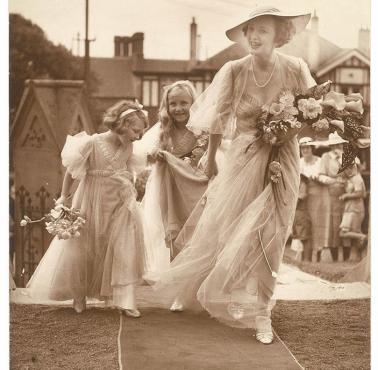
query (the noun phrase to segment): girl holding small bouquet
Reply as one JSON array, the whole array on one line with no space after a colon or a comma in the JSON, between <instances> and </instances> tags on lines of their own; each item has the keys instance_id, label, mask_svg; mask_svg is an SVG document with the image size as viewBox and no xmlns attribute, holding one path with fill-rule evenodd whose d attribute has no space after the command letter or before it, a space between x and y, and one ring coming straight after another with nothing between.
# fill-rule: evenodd
<instances>
[{"instance_id":1,"label":"girl holding small bouquet","mask_svg":"<svg viewBox=\"0 0 378 370\"><path fill-rule=\"evenodd\" d=\"M146 222L145 224L146 246L148 253L150 265L149 269L151 274L156 273L167 268L170 260L174 258L177 253L177 248L174 242L179 232L197 203L203 195L207 187L208 179L201 169L201 162L207 149L208 135L196 135L186 128L190 113L190 108L196 97L195 89L190 81L178 81L165 87L159 111L160 121L153 127L149 131L138 145L147 148L149 161L153 163L152 171L147 183L145 195L142 202Z\"/></svg>"},{"instance_id":2,"label":"girl holding small bouquet","mask_svg":"<svg viewBox=\"0 0 378 370\"><path fill-rule=\"evenodd\" d=\"M72 207L79 211L86 224L76 233L76 237L55 237L28 284L32 296L55 300L73 300L74 309L79 313L85 309L87 297L110 301L126 315L134 317L140 316L135 303L135 287L141 280L144 270L144 244L142 224L136 201L136 192L134 186L134 174L143 159L133 154L133 141L140 139L148 125L147 114L138 103L124 100L119 102L107 110L102 123L110 130L100 134L88 135L84 132L68 137L62 152L62 163L67 169L63 182L61 197L57 201L58 208L64 208L70 196L70 190L74 179L78 179L80 183L73 197Z\"/></svg>"}]
</instances>

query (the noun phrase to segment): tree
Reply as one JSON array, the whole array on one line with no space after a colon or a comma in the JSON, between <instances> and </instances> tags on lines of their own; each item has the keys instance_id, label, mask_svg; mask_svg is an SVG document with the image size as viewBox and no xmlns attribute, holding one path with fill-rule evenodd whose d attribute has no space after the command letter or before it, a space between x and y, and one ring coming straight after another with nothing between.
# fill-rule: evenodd
<instances>
[{"instance_id":1,"label":"tree","mask_svg":"<svg viewBox=\"0 0 378 370\"><path fill-rule=\"evenodd\" d=\"M9 42L10 46L9 59L10 72L9 79L9 85L10 109L14 111L17 107L23 93L25 80L33 78L69 79L78 80L83 80L83 64L81 59L75 56L62 45L55 45L47 39L42 29L28 20L18 14L10 14L10 23Z\"/></svg>"}]
</instances>

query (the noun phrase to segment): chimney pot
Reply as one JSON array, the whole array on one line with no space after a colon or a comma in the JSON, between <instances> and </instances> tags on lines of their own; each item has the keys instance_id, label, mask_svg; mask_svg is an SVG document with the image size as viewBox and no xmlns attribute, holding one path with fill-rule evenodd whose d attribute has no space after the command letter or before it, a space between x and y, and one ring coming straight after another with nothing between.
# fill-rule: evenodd
<instances>
[{"instance_id":1,"label":"chimney pot","mask_svg":"<svg viewBox=\"0 0 378 370\"><path fill-rule=\"evenodd\" d=\"M190 60L192 61L196 61L197 59L197 25L195 21L195 17L192 18L192 22L190 25Z\"/></svg>"}]
</instances>

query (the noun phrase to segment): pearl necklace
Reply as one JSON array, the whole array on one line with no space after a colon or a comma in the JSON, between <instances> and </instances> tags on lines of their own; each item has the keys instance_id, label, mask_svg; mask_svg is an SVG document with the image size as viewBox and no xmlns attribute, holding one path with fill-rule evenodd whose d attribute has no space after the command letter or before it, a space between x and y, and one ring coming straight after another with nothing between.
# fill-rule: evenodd
<instances>
[{"instance_id":1,"label":"pearl necklace","mask_svg":"<svg viewBox=\"0 0 378 370\"><path fill-rule=\"evenodd\" d=\"M265 83L261 84L260 84L257 82L254 70L253 56L252 59L252 74L254 82L258 88L263 88L268 85L274 73L276 67L277 57L278 56L276 56L272 70L268 78Z\"/></svg>"}]
</instances>

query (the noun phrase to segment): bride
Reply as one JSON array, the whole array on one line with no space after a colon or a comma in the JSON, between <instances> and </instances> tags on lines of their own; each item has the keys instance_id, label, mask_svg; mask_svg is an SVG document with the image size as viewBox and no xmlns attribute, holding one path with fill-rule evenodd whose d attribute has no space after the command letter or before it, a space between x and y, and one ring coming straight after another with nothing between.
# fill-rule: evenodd
<instances>
[{"instance_id":1,"label":"bride","mask_svg":"<svg viewBox=\"0 0 378 370\"><path fill-rule=\"evenodd\" d=\"M265 183L264 174L270 162L271 146L263 141L257 133L257 119L262 107L275 101L283 90L300 93L315 85L307 66L301 59L281 54L275 49L290 41L294 34L303 31L310 18L310 14L288 14L271 7L259 7L252 12L247 20L225 33L229 39L248 47L250 54L242 59L226 63L217 74L209 88L198 98L192 107L188 128L193 131L207 130L210 134L209 151L206 173L210 179L216 174L215 155L222 136L232 134L233 139L226 156L224 165L212 182L206 193L207 202L199 218L194 232L186 233L185 226L178 237L185 246L173 261L167 271L162 274L154 288L174 302L171 309L177 311L187 308L203 307L214 317L230 326L255 328L257 340L267 345L273 341L270 315L273 304L272 298L275 287L277 274L293 220L299 185L299 151L297 137L292 138L279 147L278 159L281 164L283 179L277 183Z\"/></svg>"}]
</instances>

